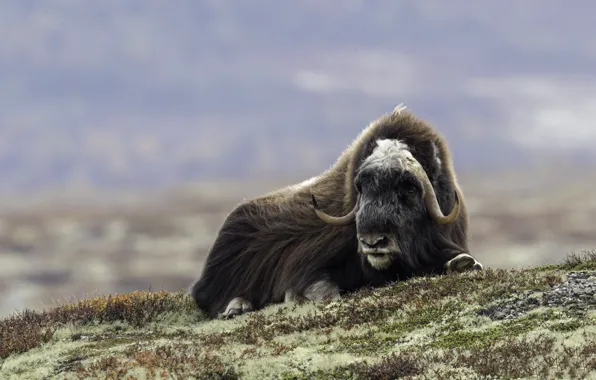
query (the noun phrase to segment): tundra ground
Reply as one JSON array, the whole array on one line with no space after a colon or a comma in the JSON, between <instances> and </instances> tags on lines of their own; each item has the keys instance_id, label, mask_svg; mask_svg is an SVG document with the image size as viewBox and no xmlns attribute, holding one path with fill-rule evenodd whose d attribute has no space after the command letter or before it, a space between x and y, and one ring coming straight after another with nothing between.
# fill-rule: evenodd
<instances>
[{"instance_id":1,"label":"tundra ground","mask_svg":"<svg viewBox=\"0 0 596 380\"><path fill-rule=\"evenodd\" d=\"M410 379L563 378L596 378L596 251L569 255L562 264L522 269L488 269L484 271L418 278L377 289L364 289L334 302L272 305L263 310L227 320L207 320L185 293L137 292L86 299L40 312L24 310L0 321L0 379L85 379L89 378L132 379L158 378L193 379Z\"/></svg>"}]
</instances>

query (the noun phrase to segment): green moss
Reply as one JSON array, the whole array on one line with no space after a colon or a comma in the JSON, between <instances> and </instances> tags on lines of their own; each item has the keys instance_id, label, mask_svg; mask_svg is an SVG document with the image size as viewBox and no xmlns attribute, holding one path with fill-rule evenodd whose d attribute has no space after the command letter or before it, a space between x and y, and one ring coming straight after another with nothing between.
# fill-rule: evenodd
<instances>
[{"instance_id":1,"label":"green moss","mask_svg":"<svg viewBox=\"0 0 596 380\"><path fill-rule=\"evenodd\" d=\"M399 340L404 334L397 333L388 335L382 335L372 329L368 329L365 333L356 335L348 335L340 337L337 345L333 345L333 348L327 347L322 347L319 351L323 353L332 352L345 352L360 355L377 354L386 352L401 341Z\"/></svg>"},{"instance_id":2,"label":"green moss","mask_svg":"<svg viewBox=\"0 0 596 380\"><path fill-rule=\"evenodd\" d=\"M403 316L392 321L379 324L368 324L369 328L364 333L344 335L340 337L338 347L332 348L336 352L347 352L355 354L374 354L387 353L395 346L404 341L408 334L423 328L440 325L442 330L447 330L460 329L463 325L457 323L457 315L464 310L464 304L456 299L452 299L445 302L435 302L432 304L426 304L419 308L412 308L406 312Z\"/></svg>"},{"instance_id":3,"label":"green moss","mask_svg":"<svg viewBox=\"0 0 596 380\"><path fill-rule=\"evenodd\" d=\"M556 322L552 324L549 326L549 330L556 332L572 332L577 330L586 325L586 322L583 321L579 319L572 319L572 320L560 322Z\"/></svg>"},{"instance_id":4,"label":"green moss","mask_svg":"<svg viewBox=\"0 0 596 380\"><path fill-rule=\"evenodd\" d=\"M366 360L334 367L335 368L313 371L305 370L299 374L289 372L285 372L279 377L282 379L302 380L303 379L319 379L324 380L347 379L363 380L374 379L395 379L408 377L418 375L422 373L424 369L419 360L417 360L416 356L408 353L391 353L372 363Z\"/></svg>"},{"instance_id":5,"label":"green moss","mask_svg":"<svg viewBox=\"0 0 596 380\"><path fill-rule=\"evenodd\" d=\"M533 273L542 272L555 271L561 269L561 264L546 264L544 265L527 269L529 272Z\"/></svg>"},{"instance_id":6,"label":"green moss","mask_svg":"<svg viewBox=\"0 0 596 380\"><path fill-rule=\"evenodd\" d=\"M531 313L526 316L500 323L495 327L486 328L478 330L457 330L440 336L434 341L429 344L430 347L450 349L457 348L468 348L480 345L493 343L503 338L518 336L540 327L544 327L546 322L555 318L555 312L550 309L540 313L538 312Z\"/></svg>"},{"instance_id":7,"label":"green moss","mask_svg":"<svg viewBox=\"0 0 596 380\"><path fill-rule=\"evenodd\" d=\"M422 328L431 326L443 329L449 329L458 328L456 322L459 315L465 310L465 305L460 300L450 300L444 303L437 303L416 309L410 310L402 320L383 324L379 327L379 331L395 338L399 338L406 334Z\"/></svg>"},{"instance_id":8,"label":"green moss","mask_svg":"<svg viewBox=\"0 0 596 380\"><path fill-rule=\"evenodd\" d=\"M596 270L596 260L593 261L585 262L577 264L571 267L566 268L566 270L571 271L589 271Z\"/></svg>"},{"instance_id":9,"label":"green moss","mask_svg":"<svg viewBox=\"0 0 596 380\"><path fill-rule=\"evenodd\" d=\"M100 340L86 346L87 349L91 350L102 351L112 349L112 348L136 342L139 340L138 337L124 336L120 337L117 337Z\"/></svg>"},{"instance_id":10,"label":"green moss","mask_svg":"<svg viewBox=\"0 0 596 380\"><path fill-rule=\"evenodd\" d=\"M84 354L78 353L75 350L74 352L67 354L64 359L59 361L58 365L55 368L54 375L58 375L62 373L69 372L73 372L81 367L81 361L87 358Z\"/></svg>"},{"instance_id":11,"label":"green moss","mask_svg":"<svg viewBox=\"0 0 596 380\"><path fill-rule=\"evenodd\" d=\"M27 312L0 322L0 339L8 343L0 348L0 378L22 377L41 378L50 374L89 377L150 377L205 378L358 379L396 378L414 376L421 378L485 378L489 376L504 378L534 377L543 378L563 377L580 378L596 373L594 334L596 330L596 313L592 310L585 311L543 306L519 318L497 322L477 312L506 302L522 294L545 291L562 282L567 269L589 267L594 260L584 255L557 266L517 270L489 269L479 272L416 278L376 289L363 289L334 302L273 305L257 312L229 320L206 320L186 295L139 293L87 300L41 313Z\"/></svg>"}]
</instances>

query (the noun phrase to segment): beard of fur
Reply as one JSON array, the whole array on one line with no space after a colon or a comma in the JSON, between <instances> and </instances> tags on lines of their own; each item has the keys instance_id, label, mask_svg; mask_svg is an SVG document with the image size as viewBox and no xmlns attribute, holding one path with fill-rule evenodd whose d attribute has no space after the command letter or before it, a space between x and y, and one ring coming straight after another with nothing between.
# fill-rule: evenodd
<instances>
[{"instance_id":1,"label":"beard of fur","mask_svg":"<svg viewBox=\"0 0 596 380\"><path fill-rule=\"evenodd\" d=\"M390 254L391 264L383 270L391 270L391 267L398 265L405 269L413 271L418 271L427 266L432 264L434 260L431 254L435 249L432 237L432 230L427 223L422 223L419 221L408 221L412 224L404 223L405 227L397 228L391 232L391 238L394 239L399 251Z\"/></svg>"}]
</instances>

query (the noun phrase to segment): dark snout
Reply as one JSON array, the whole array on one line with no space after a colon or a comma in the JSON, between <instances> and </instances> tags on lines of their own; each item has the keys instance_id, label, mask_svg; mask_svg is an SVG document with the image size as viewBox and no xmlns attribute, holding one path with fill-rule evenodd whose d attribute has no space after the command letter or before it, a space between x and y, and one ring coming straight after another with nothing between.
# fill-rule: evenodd
<instances>
[{"instance_id":1,"label":"dark snout","mask_svg":"<svg viewBox=\"0 0 596 380\"><path fill-rule=\"evenodd\" d=\"M371 250L388 248L389 240L387 236L383 234L366 234L364 235L360 235L359 238L360 243L364 249Z\"/></svg>"},{"instance_id":2,"label":"dark snout","mask_svg":"<svg viewBox=\"0 0 596 380\"><path fill-rule=\"evenodd\" d=\"M373 268L377 270L383 270L389 267L395 255L399 253L399 248L395 239L392 235L381 233L374 233L368 232L366 233L360 233L357 235L358 239L358 250L366 259Z\"/></svg>"},{"instance_id":3,"label":"dark snout","mask_svg":"<svg viewBox=\"0 0 596 380\"><path fill-rule=\"evenodd\" d=\"M357 235L359 250L362 254L369 255L390 255L398 253L399 249L395 237L395 232L399 227L399 219L395 217L398 213L394 205L388 202L380 202L378 199L374 202L368 202L364 204L357 217Z\"/></svg>"},{"instance_id":4,"label":"dark snout","mask_svg":"<svg viewBox=\"0 0 596 380\"><path fill-rule=\"evenodd\" d=\"M397 243L393 235L382 233L372 233L362 233L358 234L358 243L360 252L366 255L384 255L397 253L399 250Z\"/></svg>"}]
</instances>

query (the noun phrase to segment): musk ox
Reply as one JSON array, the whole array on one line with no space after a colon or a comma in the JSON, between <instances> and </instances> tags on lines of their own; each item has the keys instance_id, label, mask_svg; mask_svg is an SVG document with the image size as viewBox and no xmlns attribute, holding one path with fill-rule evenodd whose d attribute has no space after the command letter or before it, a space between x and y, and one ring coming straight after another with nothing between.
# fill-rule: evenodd
<instances>
[{"instance_id":1,"label":"musk ox","mask_svg":"<svg viewBox=\"0 0 596 380\"><path fill-rule=\"evenodd\" d=\"M417 275L479 269L483 266L471 256L468 249L468 216L462 192L457 182L449 149L443 137L428 124L406 111L401 103L395 110L370 123L330 168L316 177L240 203L228 214L208 254L200 277L189 289L198 307L212 318L219 316L229 317L262 308L268 304L300 299L319 300L335 298L363 287L376 287Z\"/></svg>"}]
</instances>

